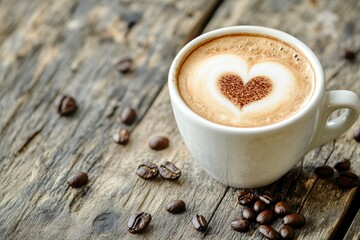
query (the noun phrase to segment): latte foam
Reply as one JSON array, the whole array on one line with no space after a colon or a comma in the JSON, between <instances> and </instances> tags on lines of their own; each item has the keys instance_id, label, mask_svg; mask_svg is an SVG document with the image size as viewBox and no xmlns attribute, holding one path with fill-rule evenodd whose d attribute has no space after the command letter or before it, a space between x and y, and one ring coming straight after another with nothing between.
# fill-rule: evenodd
<instances>
[{"instance_id":1,"label":"latte foam","mask_svg":"<svg viewBox=\"0 0 360 240\"><path fill-rule=\"evenodd\" d=\"M301 109L311 97L315 85L313 69L303 54L296 48L282 41L263 35L238 34L224 36L210 40L196 48L189 54L183 62L178 73L177 81L180 94L184 101L194 112L211 121L223 125L241 127L253 127L269 125L283 120L293 115Z\"/></svg>"}]
</instances>

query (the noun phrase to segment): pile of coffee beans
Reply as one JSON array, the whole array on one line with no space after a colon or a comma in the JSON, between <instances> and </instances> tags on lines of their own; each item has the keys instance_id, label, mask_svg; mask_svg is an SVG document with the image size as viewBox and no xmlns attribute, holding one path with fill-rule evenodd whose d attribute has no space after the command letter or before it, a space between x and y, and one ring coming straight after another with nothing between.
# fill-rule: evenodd
<instances>
[{"instance_id":1,"label":"pile of coffee beans","mask_svg":"<svg viewBox=\"0 0 360 240\"><path fill-rule=\"evenodd\" d=\"M335 164L334 167L329 166L327 165L315 167L315 174L320 178L328 178L334 175L334 169L337 171L336 182L338 186L342 189L348 189L358 187L360 184L360 177L356 174L350 171L351 164L349 160L350 159L343 159Z\"/></svg>"},{"instance_id":2,"label":"pile of coffee beans","mask_svg":"<svg viewBox=\"0 0 360 240\"><path fill-rule=\"evenodd\" d=\"M258 232L265 237L269 239L292 239L295 235L295 230L304 226L306 222L305 218L302 214L296 213L292 213L289 205L284 201L277 201L273 195L266 193L261 195L257 198L254 193L248 190L244 190L239 193L236 198L237 202L244 207L242 211L241 217L236 217L230 224L232 229L239 232L248 232L252 223L255 227L259 225ZM270 226L278 217L282 217L282 221L283 225L279 232Z\"/></svg>"}]
</instances>

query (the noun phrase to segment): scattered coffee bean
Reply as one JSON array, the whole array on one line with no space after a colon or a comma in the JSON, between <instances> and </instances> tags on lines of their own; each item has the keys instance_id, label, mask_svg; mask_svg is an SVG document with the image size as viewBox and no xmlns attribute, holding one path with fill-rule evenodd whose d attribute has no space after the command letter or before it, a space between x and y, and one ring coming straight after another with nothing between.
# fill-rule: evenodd
<instances>
[{"instance_id":1,"label":"scattered coffee bean","mask_svg":"<svg viewBox=\"0 0 360 240\"><path fill-rule=\"evenodd\" d=\"M181 172L179 168L174 165L174 164L170 162L166 162L162 164L161 163L159 170L160 175L165 179L168 180L176 180L181 176Z\"/></svg>"},{"instance_id":2,"label":"scattered coffee bean","mask_svg":"<svg viewBox=\"0 0 360 240\"><path fill-rule=\"evenodd\" d=\"M245 208L244 210L243 208L242 215L244 219L246 219L250 221L255 221L255 220L257 216L256 212L252 209L250 208Z\"/></svg>"},{"instance_id":3,"label":"scattered coffee bean","mask_svg":"<svg viewBox=\"0 0 360 240\"><path fill-rule=\"evenodd\" d=\"M157 151L165 149L169 146L169 139L165 137L161 136L157 136L155 137L154 137L150 140L149 145L150 148Z\"/></svg>"},{"instance_id":4,"label":"scattered coffee bean","mask_svg":"<svg viewBox=\"0 0 360 240\"><path fill-rule=\"evenodd\" d=\"M249 205L255 198L254 194L251 191L245 190L243 191L242 191L238 194L236 200L237 198L237 202L241 205Z\"/></svg>"},{"instance_id":5,"label":"scattered coffee bean","mask_svg":"<svg viewBox=\"0 0 360 240\"><path fill-rule=\"evenodd\" d=\"M332 167L328 166L320 166L315 168L315 174L320 178L326 178L331 177L334 173L334 171Z\"/></svg>"},{"instance_id":6,"label":"scattered coffee bean","mask_svg":"<svg viewBox=\"0 0 360 240\"><path fill-rule=\"evenodd\" d=\"M257 217L256 218L256 222L260 223L258 224L263 224L267 225L272 223L274 219L275 216L274 215L273 211L266 209L268 210L265 210L259 213Z\"/></svg>"},{"instance_id":7,"label":"scattered coffee bean","mask_svg":"<svg viewBox=\"0 0 360 240\"><path fill-rule=\"evenodd\" d=\"M334 168L339 172L348 171L350 168L350 164L351 166L349 159L343 159L343 160L338 162L338 163L335 164Z\"/></svg>"},{"instance_id":8,"label":"scattered coffee bean","mask_svg":"<svg viewBox=\"0 0 360 240\"><path fill-rule=\"evenodd\" d=\"M122 145L126 145L129 141L130 135L130 131L128 129L122 128L123 129L116 130L116 131L113 135L113 140L117 143Z\"/></svg>"},{"instance_id":9,"label":"scattered coffee bean","mask_svg":"<svg viewBox=\"0 0 360 240\"><path fill-rule=\"evenodd\" d=\"M250 230L250 225L248 221L247 220L240 217L235 219L230 223L232 229L235 231L240 232L246 232Z\"/></svg>"},{"instance_id":10,"label":"scattered coffee bean","mask_svg":"<svg viewBox=\"0 0 360 240\"><path fill-rule=\"evenodd\" d=\"M353 137L359 144L360 142L360 128L358 129L354 132Z\"/></svg>"},{"instance_id":11,"label":"scattered coffee bean","mask_svg":"<svg viewBox=\"0 0 360 240\"><path fill-rule=\"evenodd\" d=\"M55 100L55 106L58 112L61 116L67 116L71 115L76 111L78 107L75 99L72 97L65 95L59 95Z\"/></svg>"},{"instance_id":12,"label":"scattered coffee bean","mask_svg":"<svg viewBox=\"0 0 360 240\"><path fill-rule=\"evenodd\" d=\"M145 180L149 180L153 179L157 177L159 172L157 165L153 164L155 163L148 162L146 162L138 166L136 173L138 176Z\"/></svg>"},{"instance_id":13,"label":"scattered coffee bean","mask_svg":"<svg viewBox=\"0 0 360 240\"><path fill-rule=\"evenodd\" d=\"M301 214L295 213L294 213L286 215L283 219L282 222L284 225L288 225L292 227L293 228L300 228L304 226L306 222L306 221L305 217Z\"/></svg>"},{"instance_id":14,"label":"scattered coffee bean","mask_svg":"<svg viewBox=\"0 0 360 240\"><path fill-rule=\"evenodd\" d=\"M88 177L87 173L83 172L79 172L75 174L68 179L67 182L72 188L79 188L88 183Z\"/></svg>"},{"instance_id":15,"label":"scattered coffee bean","mask_svg":"<svg viewBox=\"0 0 360 240\"><path fill-rule=\"evenodd\" d=\"M192 223L194 227L197 231L203 232L208 228L208 224L206 219L201 215L196 214L193 218L192 221Z\"/></svg>"},{"instance_id":16,"label":"scattered coffee bean","mask_svg":"<svg viewBox=\"0 0 360 240\"><path fill-rule=\"evenodd\" d=\"M166 206L166 210L171 213L175 214L180 213L185 211L185 202L181 200L176 200L171 202Z\"/></svg>"},{"instance_id":17,"label":"scattered coffee bean","mask_svg":"<svg viewBox=\"0 0 360 240\"><path fill-rule=\"evenodd\" d=\"M294 238L295 236L295 230L289 226L283 226L280 230L280 234L282 238L282 239L286 240L290 240Z\"/></svg>"},{"instance_id":18,"label":"scattered coffee bean","mask_svg":"<svg viewBox=\"0 0 360 240\"><path fill-rule=\"evenodd\" d=\"M290 207L287 203L283 201L279 201L278 204L277 202L274 208L275 213L280 216L284 216L290 213Z\"/></svg>"},{"instance_id":19,"label":"scattered coffee bean","mask_svg":"<svg viewBox=\"0 0 360 240\"><path fill-rule=\"evenodd\" d=\"M146 229L147 225L148 226L152 219L150 214L142 212L137 212L139 213L134 214L129 218L128 225L128 230L129 232L134 234L139 233Z\"/></svg>"},{"instance_id":20,"label":"scattered coffee bean","mask_svg":"<svg viewBox=\"0 0 360 240\"><path fill-rule=\"evenodd\" d=\"M275 201L275 197L273 195L269 194L265 193L267 194L260 195L259 199L260 197L260 201L261 200L268 205L273 204Z\"/></svg>"},{"instance_id":21,"label":"scattered coffee bean","mask_svg":"<svg viewBox=\"0 0 360 240\"><path fill-rule=\"evenodd\" d=\"M133 60L131 58L127 57L122 59L121 59L116 63L116 67L119 72L124 74L130 72L130 71L132 68L133 64Z\"/></svg>"},{"instance_id":22,"label":"scattered coffee bean","mask_svg":"<svg viewBox=\"0 0 360 240\"><path fill-rule=\"evenodd\" d=\"M123 123L127 125L130 125L135 121L136 117L136 112L133 108L127 107L121 112L120 118Z\"/></svg>"},{"instance_id":23,"label":"scattered coffee bean","mask_svg":"<svg viewBox=\"0 0 360 240\"><path fill-rule=\"evenodd\" d=\"M337 183L340 188L344 189L348 189L352 188L357 187L359 186L360 182L359 176L352 172L348 171L344 172L342 172L340 173L338 178L337 179Z\"/></svg>"},{"instance_id":24,"label":"scattered coffee bean","mask_svg":"<svg viewBox=\"0 0 360 240\"><path fill-rule=\"evenodd\" d=\"M260 212L261 212L266 209L267 206L266 206L265 202L261 200L257 200L254 204L253 208L255 212L259 213Z\"/></svg>"},{"instance_id":25,"label":"scattered coffee bean","mask_svg":"<svg viewBox=\"0 0 360 240\"><path fill-rule=\"evenodd\" d=\"M348 49L344 49L342 52L341 56L345 59L350 61L354 61L356 57L356 53L353 51Z\"/></svg>"},{"instance_id":26,"label":"scattered coffee bean","mask_svg":"<svg viewBox=\"0 0 360 240\"><path fill-rule=\"evenodd\" d=\"M265 225L260 225L258 229L258 230L262 235L268 239L273 240L281 239L280 238L280 236L278 232L273 228L269 226Z\"/></svg>"}]
</instances>

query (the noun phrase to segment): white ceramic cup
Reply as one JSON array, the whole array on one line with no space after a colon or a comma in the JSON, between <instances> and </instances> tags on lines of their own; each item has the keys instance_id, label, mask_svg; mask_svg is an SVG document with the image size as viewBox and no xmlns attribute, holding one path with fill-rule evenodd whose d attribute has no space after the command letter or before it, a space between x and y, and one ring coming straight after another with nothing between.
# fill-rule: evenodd
<instances>
[{"instance_id":1,"label":"white ceramic cup","mask_svg":"<svg viewBox=\"0 0 360 240\"><path fill-rule=\"evenodd\" d=\"M256 26L234 26L220 29L206 33L196 38L183 47L174 60L171 66L168 79L169 92L175 117L181 136L198 165L214 178L222 183L233 187L250 188L265 186L277 180L287 172L311 149L334 139L347 130L357 120L360 110L360 99L354 92L343 90L325 91L325 82L323 70L319 61L313 52L302 42L288 34L274 29ZM178 89L177 80L178 71L185 57L197 46L208 39L235 33L254 33L271 36L289 43L302 51L313 67L315 76L315 87L313 95L304 107L294 115L280 122L265 126L246 128L225 126L210 121L198 115L187 106L181 97ZM330 114L336 110L344 108L348 109L334 120L328 120Z\"/></svg>"}]
</instances>

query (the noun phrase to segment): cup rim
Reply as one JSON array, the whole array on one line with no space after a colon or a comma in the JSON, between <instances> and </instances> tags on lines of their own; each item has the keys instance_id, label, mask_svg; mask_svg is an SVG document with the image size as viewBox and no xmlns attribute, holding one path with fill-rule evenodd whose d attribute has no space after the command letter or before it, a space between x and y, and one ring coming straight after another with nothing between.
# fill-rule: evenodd
<instances>
[{"instance_id":1,"label":"cup rim","mask_svg":"<svg viewBox=\"0 0 360 240\"><path fill-rule=\"evenodd\" d=\"M316 105L325 87L324 74L322 67L319 60L310 48L298 39L289 34L282 31L271 28L261 26L249 25L243 25L241 26L234 26L222 28L208 32L197 37L188 43L178 52L171 65L168 77L168 84L169 92L172 104L176 104L181 110L183 112L200 124L208 126L208 127L232 133L254 133L271 131L285 127L297 121L306 115L306 113ZM269 125L253 127L244 127L228 126L213 122L203 117L195 112L185 103L180 94L177 82L177 75L178 65L182 63L183 58L187 56L188 52L201 43L209 39L221 36L233 34L237 34L238 33L250 33L266 35L276 38L295 46L303 53L313 68L315 79L315 86L312 95L306 104L297 112L293 115L281 121Z\"/></svg>"}]
</instances>

